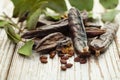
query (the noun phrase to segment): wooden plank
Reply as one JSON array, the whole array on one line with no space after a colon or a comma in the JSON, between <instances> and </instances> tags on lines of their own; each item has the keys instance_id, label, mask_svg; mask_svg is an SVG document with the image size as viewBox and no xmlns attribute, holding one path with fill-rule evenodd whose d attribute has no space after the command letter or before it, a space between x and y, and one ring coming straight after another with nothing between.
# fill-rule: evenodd
<instances>
[{"instance_id":1,"label":"wooden plank","mask_svg":"<svg viewBox=\"0 0 120 80\"><path fill-rule=\"evenodd\" d=\"M9 41L11 40L8 40L7 36L4 30L2 29L0 29L0 80L6 80L8 73L7 73L9 69L10 63L12 59L13 51L14 53L15 45L14 44ZM8 16L10 16L12 15L13 7L12 2L11 4L10 0L1 0L0 3L0 15L2 15L4 11Z\"/></svg>"},{"instance_id":2,"label":"wooden plank","mask_svg":"<svg viewBox=\"0 0 120 80\"><path fill-rule=\"evenodd\" d=\"M14 51L15 45L9 41L6 35L4 30L1 30L0 38L1 37L2 37L0 41L0 80L5 80L7 76L7 73L9 69L10 64L12 57Z\"/></svg>"},{"instance_id":3,"label":"wooden plank","mask_svg":"<svg viewBox=\"0 0 120 80\"><path fill-rule=\"evenodd\" d=\"M68 62L73 63L73 67L65 71L61 71L60 66L60 60L57 55L53 60L48 58L48 63L46 64L42 64L39 60L40 54L33 52L33 55L30 57L25 57L18 54L17 52L18 48L23 44L19 43L16 47L7 39L7 37L4 31L5 30L0 30L0 80L5 80L7 76L7 79L8 80L119 80L120 78L120 52L120 40L119 36L120 32L120 30L119 28L115 42L112 43L107 51L103 54L100 57L96 58L93 56L88 59L88 63L84 64L76 63L73 61L75 56L69 59ZM13 52L15 52L14 53L11 65L10 70L9 69L9 67ZM10 12L6 10L5 10L8 14ZM98 12L103 10L101 10L97 9ZM98 6L96 3L94 7ZM98 16L96 13L95 16ZM9 70L9 73L6 72ZM98 0L95 1L98 2ZM94 10L92 11L97 11L95 10ZM50 56L48 55L47 55L48 57ZM0 8L1 9L4 7ZM9 9L8 7L7 9ZM15 51L14 49L15 47ZM8 74L8 78L7 75ZM2 54L3 53L5 54Z\"/></svg>"}]
</instances>

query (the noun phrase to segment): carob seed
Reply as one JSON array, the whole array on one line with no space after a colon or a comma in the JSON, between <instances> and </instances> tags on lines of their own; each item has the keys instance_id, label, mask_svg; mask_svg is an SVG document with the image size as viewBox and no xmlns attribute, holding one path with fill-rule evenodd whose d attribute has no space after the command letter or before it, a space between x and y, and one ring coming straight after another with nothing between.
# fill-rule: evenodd
<instances>
[{"instance_id":1,"label":"carob seed","mask_svg":"<svg viewBox=\"0 0 120 80\"><path fill-rule=\"evenodd\" d=\"M68 63L64 65L68 68L71 68L73 65L74 64Z\"/></svg>"},{"instance_id":2,"label":"carob seed","mask_svg":"<svg viewBox=\"0 0 120 80\"><path fill-rule=\"evenodd\" d=\"M68 62L66 60L62 59L60 60L61 64L66 64Z\"/></svg>"},{"instance_id":3,"label":"carob seed","mask_svg":"<svg viewBox=\"0 0 120 80\"><path fill-rule=\"evenodd\" d=\"M79 57L75 57L74 60L74 62L80 62L80 58Z\"/></svg>"},{"instance_id":4,"label":"carob seed","mask_svg":"<svg viewBox=\"0 0 120 80\"><path fill-rule=\"evenodd\" d=\"M41 59L41 61L40 59L41 63L47 63L48 62L47 59Z\"/></svg>"},{"instance_id":5,"label":"carob seed","mask_svg":"<svg viewBox=\"0 0 120 80\"><path fill-rule=\"evenodd\" d=\"M69 54L72 56L74 55L74 51L72 50L68 52L70 53Z\"/></svg>"},{"instance_id":6,"label":"carob seed","mask_svg":"<svg viewBox=\"0 0 120 80\"><path fill-rule=\"evenodd\" d=\"M85 64L87 61L87 59L85 58L80 58L80 62L81 64Z\"/></svg>"},{"instance_id":7,"label":"carob seed","mask_svg":"<svg viewBox=\"0 0 120 80\"><path fill-rule=\"evenodd\" d=\"M68 60L70 58L68 56L65 56L61 57L61 59Z\"/></svg>"},{"instance_id":8,"label":"carob seed","mask_svg":"<svg viewBox=\"0 0 120 80\"><path fill-rule=\"evenodd\" d=\"M66 71L67 67L66 69L66 66L61 66L61 70Z\"/></svg>"},{"instance_id":9,"label":"carob seed","mask_svg":"<svg viewBox=\"0 0 120 80\"><path fill-rule=\"evenodd\" d=\"M54 59L53 58L55 57L56 53L57 52L53 51L50 53L50 58Z\"/></svg>"},{"instance_id":10,"label":"carob seed","mask_svg":"<svg viewBox=\"0 0 120 80\"><path fill-rule=\"evenodd\" d=\"M40 59L47 59L47 56L42 56L44 55L40 56Z\"/></svg>"}]
</instances>

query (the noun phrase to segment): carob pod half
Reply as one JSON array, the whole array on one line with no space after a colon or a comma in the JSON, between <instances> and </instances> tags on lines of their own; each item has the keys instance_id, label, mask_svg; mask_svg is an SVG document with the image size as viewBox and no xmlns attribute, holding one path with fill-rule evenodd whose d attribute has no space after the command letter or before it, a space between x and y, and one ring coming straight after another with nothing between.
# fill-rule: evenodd
<instances>
[{"instance_id":1,"label":"carob pod half","mask_svg":"<svg viewBox=\"0 0 120 80\"><path fill-rule=\"evenodd\" d=\"M39 41L38 42L35 48L36 51L39 52L47 52L52 50L55 49L58 43L58 41L61 41L65 39L65 37L62 33L58 32L54 33L52 33L46 36Z\"/></svg>"}]
</instances>

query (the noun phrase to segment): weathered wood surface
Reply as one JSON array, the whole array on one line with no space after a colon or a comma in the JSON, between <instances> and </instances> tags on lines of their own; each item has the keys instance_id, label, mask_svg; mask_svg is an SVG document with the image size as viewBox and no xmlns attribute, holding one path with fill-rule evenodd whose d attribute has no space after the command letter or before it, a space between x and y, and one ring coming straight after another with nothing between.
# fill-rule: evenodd
<instances>
[{"instance_id":1,"label":"weathered wood surface","mask_svg":"<svg viewBox=\"0 0 120 80\"><path fill-rule=\"evenodd\" d=\"M48 59L48 63L46 64L41 64L39 60L40 54L33 52L33 55L30 57L29 58L21 56L18 54L17 53L18 48L23 44L20 43L16 45L15 45L10 42L7 37L4 30L2 29L0 29L0 80L120 80L120 36L119 38L120 32L120 27L117 34L117 35L115 39L110 46L108 50L97 59L96 58L92 56L86 64L84 64L74 63L73 59L75 56L69 59L69 63L70 62L74 64L74 66L66 71L61 71L60 69L60 65L61 65L59 61L60 60L56 55L55 57L52 61L52 59ZM11 4L9 0L0 0L0 14L2 14L2 11L6 12L10 17L12 14L13 7L12 2ZM120 15L118 15L115 21L119 23L120 26ZM94 10L92 11L95 12L99 12L100 10ZM95 7L100 5L95 4ZM96 13L95 16L97 16L99 17ZM97 3L98 0L96 0ZM97 9L99 9L98 7ZM102 10L101 8L101 12Z\"/></svg>"},{"instance_id":2,"label":"weathered wood surface","mask_svg":"<svg viewBox=\"0 0 120 80\"><path fill-rule=\"evenodd\" d=\"M15 49L15 45L14 44L9 41L11 40L8 40L7 36L4 30L2 29L0 29L0 80L6 80L7 78L8 73L10 66L10 62L11 64L13 54ZM11 16L12 14L13 7L12 3L8 0L0 0L0 15L2 15L4 11L7 15Z\"/></svg>"}]
</instances>

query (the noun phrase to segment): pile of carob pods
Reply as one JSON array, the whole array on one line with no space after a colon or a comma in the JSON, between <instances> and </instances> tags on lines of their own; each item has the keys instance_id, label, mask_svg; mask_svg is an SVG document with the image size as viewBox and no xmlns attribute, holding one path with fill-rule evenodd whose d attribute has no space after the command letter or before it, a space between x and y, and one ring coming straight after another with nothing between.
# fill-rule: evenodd
<instances>
[{"instance_id":1,"label":"pile of carob pods","mask_svg":"<svg viewBox=\"0 0 120 80\"><path fill-rule=\"evenodd\" d=\"M104 53L107 49L113 40L118 29L118 25L113 23L105 23L104 27L101 28L101 25L97 23L93 22L93 20L92 18L88 18L88 13L85 11L81 12L75 8L71 8L68 13L68 17L59 21L55 22L50 23L52 24L47 24L47 22L39 22L35 30L33 30L26 32L22 35L22 38L28 39L32 39L34 40L34 44L33 49L34 50L39 53L44 54L48 53L49 54L51 59L53 59L54 58L56 54L60 57L61 69L65 71L68 68L70 68L74 65L72 64L67 62L68 59L76 54L78 56L74 58L74 62L79 62L82 64L86 63L87 62L87 58L91 56L91 54L95 55L97 57L102 53ZM41 55L40 58L41 63L48 63L47 58L45 55Z\"/></svg>"}]
</instances>

